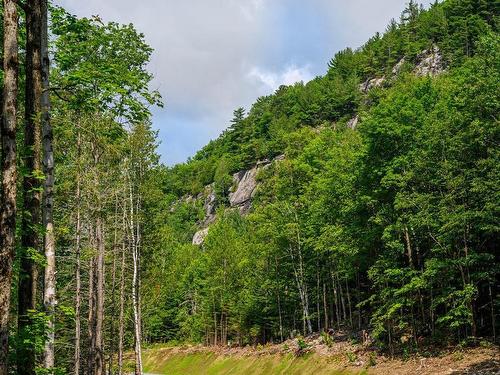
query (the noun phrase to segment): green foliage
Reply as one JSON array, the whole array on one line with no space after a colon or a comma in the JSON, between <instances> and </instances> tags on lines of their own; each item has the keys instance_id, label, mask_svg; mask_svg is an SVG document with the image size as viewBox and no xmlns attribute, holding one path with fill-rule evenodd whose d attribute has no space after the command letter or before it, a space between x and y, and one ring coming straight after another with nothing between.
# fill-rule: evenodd
<instances>
[{"instance_id":1,"label":"green foliage","mask_svg":"<svg viewBox=\"0 0 500 375\"><path fill-rule=\"evenodd\" d=\"M122 227L121 209L129 209L129 193L138 203L132 216L141 229L141 302L144 336L148 342L191 342L224 345L263 345L325 329L369 330L380 346L411 355L425 340L443 344L491 334L493 324L498 325L498 277L500 142L498 81L500 69L497 2L490 0L447 0L424 9L411 1L398 21L393 20L383 34L376 34L357 50L346 49L336 54L328 64L328 73L309 82L279 87L274 94L259 98L250 109L236 108L229 128L185 163L170 167L160 165L155 150L158 136L150 127L150 105L161 105L159 94L148 89L152 76L145 68L153 51L132 25L105 23L97 17L79 19L60 8L52 8L53 57L52 83L54 88L52 118L56 143L57 186L55 198L58 252L58 281L61 292L56 325L58 368L71 368L72 350L61 342L73 340L74 324L73 298L76 176L81 181L84 229L81 259L85 278L97 247L90 240L94 218L102 217L106 230L106 271L120 263L118 239L129 245L130 233ZM228 207L234 174L265 160L270 163L257 175L259 186L247 217ZM438 45L448 70L438 77L416 77L412 72L423 51ZM204 197L210 184L217 198L217 216L201 246L192 245L193 236L205 218ZM105 286L116 290L106 295L106 348L112 347L116 332L116 301L117 279L108 271ZM16 343L41 349L46 333L45 315L34 312L32 331L19 333ZM359 87L364 81L385 76L384 85L364 94ZM125 321L131 321L129 288L127 283ZM310 349L302 336L297 339L300 354ZM128 349L134 344L129 328L123 338ZM358 128L350 129L346 123L358 115ZM404 63L396 76L392 69L404 57ZM330 335L322 334L325 345L333 344ZM32 250L39 266L44 258ZM347 353L348 360L355 363L356 354ZM368 366L376 365L376 357L370 357Z\"/></svg>"},{"instance_id":2,"label":"green foliage","mask_svg":"<svg viewBox=\"0 0 500 375\"><path fill-rule=\"evenodd\" d=\"M203 217L188 216L185 211L203 203L179 204L159 224L173 237L167 241L172 265L165 283L167 307L163 326L176 337L199 342L230 341L246 345L286 339L301 331L306 335L308 322L319 330L334 325L368 329L383 347L414 352L425 338L439 343L491 332L491 311L498 311L498 295L488 293L498 276L497 255L499 196L498 110L499 52L497 25L498 13L493 1L448 0L425 9L411 1L399 21L392 21L383 35L377 34L358 50L347 49L336 54L329 64L327 74L309 82L280 87L273 95L259 98L247 113L239 107L229 128L186 163L167 169L163 179L171 200L198 194L213 182L219 205L218 218L200 249L187 244ZM227 195L232 187L232 174L283 153L285 159L273 162L258 174L259 186L250 215L243 217L228 211ZM416 77L412 72L423 51L438 45L449 71L437 77ZM362 95L358 86L367 79L386 76L385 86ZM346 122L358 114L360 124L356 130L347 129ZM391 71L404 56L405 61L396 77ZM180 268L176 259L187 260ZM323 322L325 309L329 322ZM150 326L159 329L155 320Z\"/></svg>"}]
</instances>

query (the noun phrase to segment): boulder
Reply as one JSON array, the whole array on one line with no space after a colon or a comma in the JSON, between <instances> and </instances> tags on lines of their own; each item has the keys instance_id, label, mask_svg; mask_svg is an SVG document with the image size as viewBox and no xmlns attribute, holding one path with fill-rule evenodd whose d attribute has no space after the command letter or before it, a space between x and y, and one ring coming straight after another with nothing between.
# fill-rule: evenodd
<instances>
[{"instance_id":1,"label":"boulder","mask_svg":"<svg viewBox=\"0 0 500 375\"><path fill-rule=\"evenodd\" d=\"M204 241L207 235L208 235L209 227L207 227L196 232L193 237L192 242L193 245L201 245Z\"/></svg>"}]
</instances>

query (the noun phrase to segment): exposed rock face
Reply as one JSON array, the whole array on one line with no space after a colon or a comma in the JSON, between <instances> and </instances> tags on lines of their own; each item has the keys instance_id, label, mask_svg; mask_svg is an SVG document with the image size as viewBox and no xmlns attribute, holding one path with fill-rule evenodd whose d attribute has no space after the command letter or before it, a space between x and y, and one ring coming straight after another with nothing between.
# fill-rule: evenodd
<instances>
[{"instance_id":1,"label":"exposed rock face","mask_svg":"<svg viewBox=\"0 0 500 375\"><path fill-rule=\"evenodd\" d=\"M349 128L354 130L356 128L359 121L359 115L356 115L355 117L348 121L347 126Z\"/></svg>"},{"instance_id":2,"label":"exposed rock face","mask_svg":"<svg viewBox=\"0 0 500 375\"><path fill-rule=\"evenodd\" d=\"M406 60L404 57L393 67L392 72L393 75L397 75L401 72L402 68L406 62Z\"/></svg>"},{"instance_id":3,"label":"exposed rock face","mask_svg":"<svg viewBox=\"0 0 500 375\"><path fill-rule=\"evenodd\" d=\"M257 174L261 167L257 166L247 171L241 171L233 175L233 180L236 186L236 190L229 194L229 202L231 207L236 207L240 208L240 213L246 213L248 210L257 185L256 178Z\"/></svg>"},{"instance_id":4,"label":"exposed rock face","mask_svg":"<svg viewBox=\"0 0 500 375\"><path fill-rule=\"evenodd\" d=\"M217 204L216 197L214 190L214 185L212 184L205 187L205 202L204 204L205 218L202 224L203 228L204 227L210 224L215 221L216 215L215 216Z\"/></svg>"},{"instance_id":5,"label":"exposed rock face","mask_svg":"<svg viewBox=\"0 0 500 375\"><path fill-rule=\"evenodd\" d=\"M204 241L207 235L208 235L209 227L207 227L205 228L200 230L195 233L192 240L192 244L195 245L201 245Z\"/></svg>"},{"instance_id":6,"label":"exposed rock face","mask_svg":"<svg viewBox=\"0 0 500 375\"><path fill-rule=\"evenodd\" d=\"M446 67L439 47L434 46L429 50L425 50L420 54L417 57L416 65L413 71L414 74L418 76L436 76L444 72ZM359 85L359 90L363 93L367 93L372 89L376 87L380 87L384 85L386 81L386 77L385 76L378 78L372 78ZM401 73L403 67L407 61L404 56L392 69L392 77L396 76Z\"/></svg>"},{"instance_id":7,"label":"exposed rock face","mask_svg":"<svg viewBox=\"0 0 500 375\"><path fill-rule=\"evenodd\" d=\"M253 198L257 190L258 184L256 178L259 171L267 167L273 162L284 160L285 155L280 155L271 160L265 160L257 162L255 166L251 169L238 172L233 175L235 190L229 194L229 199L230 209L238 209L243 216L249 212ZM200 229L193 237L192 244L201 246L208 232L209 225L215 221L217 204L213 183L205 187L205 192L199 195L196 199L205 198L204 204L205 216L204 220L200 223L200 227L205 229ZM193 201L193 197L187 198Z\"/></svg>"},{"instance_id":8,"label":"exposed rock face","mask_svg":"<svg viewBox=\"0 0 500 375\"><path fill-rule=\"evenodd\" d=\"M434 45L432 49L423 51L417 58L418 62L414 72L417 76L437 76L445 71L445 66L443 58L440 49Z\"/></svg>"},{"instance_id":9,"label":"exposed rock face","mask_svg":"<svg viewBox=\"0 0 500 375\"><path fill-rule=\"evenodd\" d=\"M369 79L363 83L359 86L360 91L364 93L368 93L372 88L379 87L383 85L385 81L385 76L383 77Z\"/></svg>"}]
</instances>

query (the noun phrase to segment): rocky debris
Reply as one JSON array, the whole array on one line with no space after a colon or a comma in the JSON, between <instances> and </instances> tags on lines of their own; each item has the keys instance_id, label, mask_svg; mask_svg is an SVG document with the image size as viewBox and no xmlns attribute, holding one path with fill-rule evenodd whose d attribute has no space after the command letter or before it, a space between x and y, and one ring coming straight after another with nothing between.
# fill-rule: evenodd
<instances>
[{"instance_id":1,"label":"rocky debris","mask_svg":"<svg viewBox=\"0 0 500 375\"><path fill-rule=\"evenodd\" d=\"M437 46L433 46L430 50L424 50L421 54L417 56L417 64L413 72L418 76L437 76L445 71L445 64L440 50Z\"/></svg>"},{"instance_id":2,"label":"rocky debris","mask_svg":"<svg viewBox=\"0 0 500 375\"><path fill-rule=\"evenodd\" d=\"M356 116L349 120L347 124L347 127L353 130L356 129L357 125L359 121L359 115L356 115Z\"/></svg>"},{"instance_id":3,"label":"rocky debris","mask_svg":"<svg viewBox=\"0 0 500 375\"><path fill-rule=\"evenodd\" d=\"M434 45L431 49L422 51L416 58L416 65L413 71L414 74L418 76L436 76L444 72L446 67L442 54L438 46ZM359 85L359 90L365 94L375 87L380 87L384 85L386 81L386 76L369 79ZM392 77L396 76L400 74L407 60L404 56L392 69Z\"/></svg>"},{"instance_id":4,"label":"rocky debris","mask_svg":"<svg viewBox=\"0 0 500 375\"><path fill-rule=\"evenodd\" d=\"M203 228L204 227L210 224L215 221L216 217L216 213L217 203L216 197L214 189L214 185L213 183L205 187L205 195L204 193L205 199L204 204L205 218L202 223Z\"/></svg>"},{"instance_id":5,"label":"rocky debris","mask_svg":"<svg viewBox=\"0 0 500 375\"><path fill-rule=\"evenodd\" d=\"M195 245L201 245L204 241L209 231L209 227L207 227L205 228L200 230L195 233L192 240L192 244Z\"/></svg>"},{"instance_id":6,"label":"rocky debris","mask_svg":"<svg viewBox=\"0 0 500 375\"><path fill-rule=\"evenodd\" d=\"M368 93L371 89L378 87L380 87L384 84L385 80L385 76L377 78L372 78L367 80L363 83L359 85L359 90L364 93Z\"/></svg>"},{"instance_id":7,"label":"rocky debris","mask_svg":"<svg viewBox=\"0 0 500 375\"><path fill-rule=\"evenodd\" d=\"M285 159L285 155L283 154L277 156L272 160L275 162L281 161Z\"/></svg>"},{"instance_id":8,"label":"rocky debris","mask_svg":"<svg viewBox=\"0 0 500 375\"><path fill-rule=\"evenodd\" d=\"M393 75L397 75L401 72L402 68L406 62L406 60L404 56L397 64L393 67L392 72Z\"/></svg>"}]
</instances>

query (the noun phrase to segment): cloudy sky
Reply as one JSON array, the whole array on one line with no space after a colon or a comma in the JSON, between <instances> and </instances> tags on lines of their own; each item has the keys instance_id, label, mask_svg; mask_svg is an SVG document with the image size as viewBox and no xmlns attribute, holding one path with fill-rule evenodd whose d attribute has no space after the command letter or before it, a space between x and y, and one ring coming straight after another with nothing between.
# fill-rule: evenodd
<instances>
[{"instance_id":1,"label":"cloudy sky","mask_svg":"<svg viewBox=\"0 0 500 375\"><path fill-rule=\"evenodd\" d=\"M154 110L153 125L159 131L161 143L159 149L163 163L172 164L184 161L228 126L233 110L241 105L248 110L257 97L271 93L280 85L309 80L325 73L328 61L336 52L348 46L358 47L377 31L383 31L391 18L398 18L407 0L140 0L56 0L57 3L78 16L100 15L104 20L134 24L138 30L144 33L147 41L155 49L149 69L156 76L151 87L160 91L166 104L164 108Z\"/></svg>"}]
</instances>

